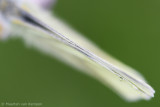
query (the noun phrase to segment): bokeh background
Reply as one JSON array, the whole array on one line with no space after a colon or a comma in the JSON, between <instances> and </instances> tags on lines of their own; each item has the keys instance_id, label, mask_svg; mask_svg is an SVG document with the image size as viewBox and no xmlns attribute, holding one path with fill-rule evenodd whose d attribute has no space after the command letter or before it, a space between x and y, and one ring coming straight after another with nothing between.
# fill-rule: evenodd
<instances>
[{"instance_id":1,"label":"bokeh background","mask_svg":"<svg viewBox=\"0 0 160 107\"><path fill-rule=\"evenodd\" d=\"M43 107L136 107L156 107L160 106L160 97L159 93L160 87L160 48L159 50L160 42L160 0L58 0L57 4L53 7L54 13L88 38L94 42L101 48L123 62L140 71L153 87L156 91L155 97L149 101L140 101L133 103L126 102L106 87L96 80L88 76L83 74L59 61L43 54L34 49L27 48L20 39L11 39L5 42L0 42L0 102L39 102L43 103Z\"/></svg>"}]
</instances>

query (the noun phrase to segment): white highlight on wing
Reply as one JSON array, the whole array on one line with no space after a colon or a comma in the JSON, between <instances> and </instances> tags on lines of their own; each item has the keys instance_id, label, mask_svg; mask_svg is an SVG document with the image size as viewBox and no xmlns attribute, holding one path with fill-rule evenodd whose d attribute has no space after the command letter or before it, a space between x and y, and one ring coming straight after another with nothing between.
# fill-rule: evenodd
<instances>
[{"instance_id":1,"label":"white highlight on wing","mask_svg":"<svg viewBox=\"0 0 160 107\"><path fill-rule=\"evenodd\" d=\"M39 28L35 26L29 24L19 19L13 19L13 25L12 23L13 30L12 32L17 34L28 44L35 47L43 52L48 54L52 56L55 56L61 60L75 67L80 69L86 73L94 77L100 81L107 86L108 86L124 98L129 101L133 101L141 99L145 99L147 100L153 97L155 91L147 83L141 75L131 68L125 65L113 58L109 55L105 53L95 45L78 33L68 26L63 22L53 15L52 17L48 12L47 12L38 7L34 6L36 5L29 4L29 5L25 6L29 8L28 12L33 16L39 20L49 31L46 31ZM20 8L24 9L24 5ZM34 15L36 12L36 16ZM23 32L25 31L26 33ZM84 47L86 48L81 48Z\"/></svg>"}]
</instances>

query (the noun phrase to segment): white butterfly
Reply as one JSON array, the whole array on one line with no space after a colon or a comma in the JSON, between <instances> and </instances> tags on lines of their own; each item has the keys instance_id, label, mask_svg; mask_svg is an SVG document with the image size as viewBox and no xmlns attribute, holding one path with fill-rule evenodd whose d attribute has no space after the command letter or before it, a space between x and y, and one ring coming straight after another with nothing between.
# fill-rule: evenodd
<instances>
[{"instance_id":1,"label":"white butterfly","mask_svg":"<svg viewBox=\"0 0 160 107\"><path fill-rule=\"evenodd\" d=\"M18 2L14 0L0 0L0 37L4 38L9 37L19 37L23 39L29 46L33 46L45 53L55 57L71 65L76 68L81 69L81 71L92 76L110 88L128 101L135 101L141 99L145 99L147 100L153 97L155 92L153 88L149 85L147 83L144 79L138 72L117 60L113 58L109 55L105 53L94 44L80 34L78 33L54 15L52 15L47 11L43 9L39 6L29 2L24 1ZM10 32L10 34L7 33Z\"/></svg>"}]
</instances>

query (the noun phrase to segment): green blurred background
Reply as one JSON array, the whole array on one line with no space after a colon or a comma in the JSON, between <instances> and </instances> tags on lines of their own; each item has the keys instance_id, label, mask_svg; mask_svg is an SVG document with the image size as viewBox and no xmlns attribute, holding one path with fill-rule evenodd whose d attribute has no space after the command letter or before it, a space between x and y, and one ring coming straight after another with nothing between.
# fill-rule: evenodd
<instances>
[{"instance_id":1,"label":"green blurred background","mask_svg":"<svg viewBox=\"0 0 160 107\"><path fill-rule=\"evenodd\" d=\"M160 97L159 93L160 87L160 48L159 50L160 42L160 0L59 0L53 9L55 11L56 15L60 17L81 33L94 42L101 48L125 63L140 71L153 87L156 91L155 97L149 101L140 101L133 103L126 102L106 87L99 82L90 77L85 75L57 60L48 56L42 54L34 49L27 48L22 41L18 39L14 40L9 40L6 42L0 42L0 102L39 102L43 103L43 107L119 107L156 107L160 106Z\"/></svg>"}]
</instances>

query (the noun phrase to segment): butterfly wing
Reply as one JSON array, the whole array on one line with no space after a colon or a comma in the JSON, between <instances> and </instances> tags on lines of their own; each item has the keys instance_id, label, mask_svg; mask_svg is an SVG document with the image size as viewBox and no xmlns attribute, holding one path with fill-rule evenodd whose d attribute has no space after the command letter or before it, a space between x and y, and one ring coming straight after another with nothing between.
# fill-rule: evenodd
<instances>
[{"instance_id":1,"label":"butterfly wing","mask_svg":"<svg viewBox=\"0 0 160 107\"><path fill-rule=\"evenodd\" d=\"M145 99L147 100L153 97L155 92L152 88L152 87L147 84L142 75L141 75L135 70L122 63L114 58L108 54L104 52L93 43L74 30L54 15L50 15L50 13L45 11L38 7L34 6L31 4L29 5L20 7L40 22L40 24L44 25L46 27L47 24L47 30L31 24L29 24L23 20L15 18L12 19L12 32L13 36L18 34L20 38L21 38L30 46L32 46L40 50L45 53L55 57L67 63L76 68L80 69L85 73L90 75L100 81L107 86L108 86L114 91L124 98L129 101L133 101L141 99ZM27 7L28 9L25 8Z\"/></svg>"}]
</instances>

